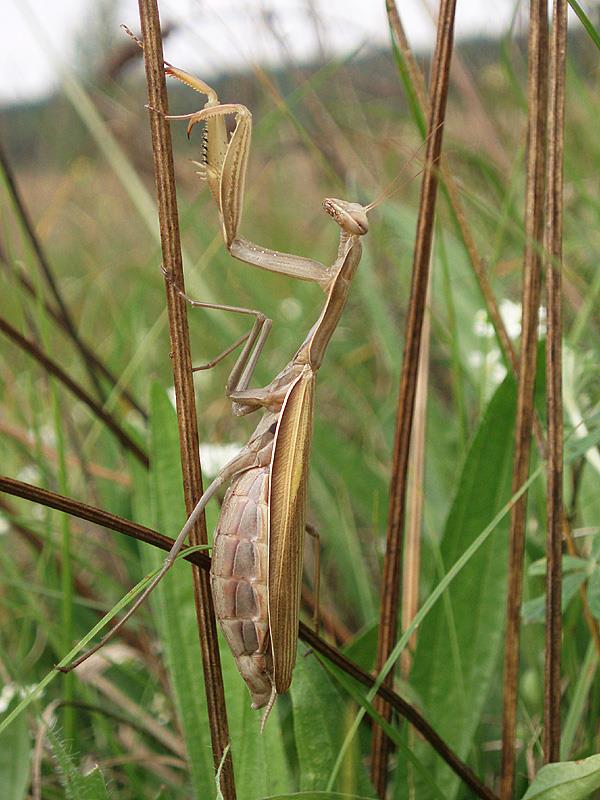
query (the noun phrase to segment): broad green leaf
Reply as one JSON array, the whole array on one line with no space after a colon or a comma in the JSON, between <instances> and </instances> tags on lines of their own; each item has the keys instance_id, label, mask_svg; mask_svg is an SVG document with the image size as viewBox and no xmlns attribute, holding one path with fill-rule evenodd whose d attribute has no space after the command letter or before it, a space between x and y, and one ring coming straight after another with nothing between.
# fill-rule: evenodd
<instances>
[{"instance_id":1,"label":"broad green leaf","mask_svg":"<svg viewBox=\"0 0 600 800\"><path fill-rule=\"evenodd\" d=\"M373 721L383 729L391 741L395 743L399 751L421 774L428 786L428 792L433 799L446 800L433 781L431 776L405 740L405 732L391 725L377 712L372 703L367 700L367 691L364 686L360 685L347 676L344 672L324 659L318 658L324 667L354 700L358 705L362 706L371 717Z\"/></svg>"},{"instance_id":2,"label":"broad green leaf","mask_svg":"<svg viewBox=\"0 0 600 800\"><path fill-rule=\"evenodd\" d=\"M541 768L522 800L584 800L590 797L591 793L600 787L600 754L582 760L549 764Z\"/></svg>"},{"instance_id":3,"label":"broad green leaf","mask_svg":"<svg viewBox=\"0 0 600 800\"><path fill-rule=\"evenodd\" d=\"M194 796L199 799L212 796L214 789L214 770L204 690L203 673L193 595L191 570L187 563L178 561L153 593L152 604L159 631L175 701L185 738ZM177 422L175 412L167 396L159 385L154 385L151 392L151 473L150 478L152 511L144 504L144 491L139 494L143 504L135 509L136 519L151 525L167 535L175 537L185 521L185 509L183 495ZM165 558L163 552L141 545L143 567L150 572L160 566Z\"/></svg>"},{"instance_id":4,"label":"broad green leaf","mask_svg":"<svg viewBox=\"0 0 600 800\"><path fill-rule=\"evenodd\" d=\"M309 791L283 795L271 796L263 798L261 800L374 800L374 795L368 797L351 794L334 792L320 791Z\"/></svg>"},{"instance_id":5,"label":"broad green leaf","mask_svg":"<svg viewBox=\"0 0 600 800\"><path fill-rule=\"evenodd\" d=\"M252 710L249 692L236 667L234 659L225 641L220 637L222 663L230 734L238 800L253 800L259 796L292 790L295 786L291 776L284 747L282 732L279 725L278 700L261 735L260 728L263 710Z\"/></svg>"},{"instance_id":6,"label":"broad green leaf","mask_svg":"<svg viewBox=\"0 0 600 800\"><path fill-rule=\"evenodd\" d=\"M2 789L2 797L6 800L22 800L26 795L29 783L30 763L30 740L26 715L20 715L13 724L0 735L0 785Z\"/></svg>"},{"instance_id":7,"label":"broad green leaf","mask_svg":"<svg viewBox=\"0 0 600 800\"><path fill-rule=\"evenodd\" d=\"M352 706L346 703L325 670L316 658L304 654L300 645L291 690L294 732L299 764L299 781L301 790L323 790L327 785L347 729L351 725L354 715ZM345 760L337 780L338 787L341 791L358 792L365 795L372 795L373 791L368 778L355 739L354 748Z\"/></svg>"},{"instance_id":8,"label":"broad green leaf","mask_svg":"<svg viewBox=\"0 0 600 800\"><path fill-rule=\"evenodd\" d=\"M443 599L432 610L419 631L417 648L411 674L411 683L422 699L426 718L462 759L468 757L495 672L502 638L505 604L508 517L504 517L499 526L458 575ZM491 400L470 448L461 474L457 493L447 520L438 558L445 570L452 565L509 499L512 460L515 389L514 379L507 377ZM444 763L436 759L434 767L434 780L449 800L455 796L460 782ZM431 749L419 746L425 761L432 758Z\"/></svg>"},{"instance_id":9,"label":"broad green leaf","mask_svg":"<svg viewBox=\"0 0 600 800\"><path fill-rule=\"evenodd\" d=\"M562 570L563 574L569 572L586 569L588 565L588 561L583 558L567 555L563 555L562 562ZM542 558L531 564L527 572L528 576L543 576L546 574L547 564L546 558Z\"/></svg>"}]
</instances>

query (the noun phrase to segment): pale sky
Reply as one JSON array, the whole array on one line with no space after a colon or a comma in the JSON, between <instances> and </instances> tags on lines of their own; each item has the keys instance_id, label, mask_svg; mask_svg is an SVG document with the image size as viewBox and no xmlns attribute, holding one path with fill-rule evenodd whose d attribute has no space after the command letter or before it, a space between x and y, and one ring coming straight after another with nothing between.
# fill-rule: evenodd
<instances>
[{"instance_id":1,"label":"pale sky","mask_svg":"<svg viewBox=\"0 0 600 800\"><path fill-rule=\"evenodd\" d=\"M277 63L278 49L260 16L265 13L272 14L294 54L301 59L309 57L317 51L318 36L310 12L311 6L318 13L322 35L329 55L343 53L360 46L388 46L389 39L383 0L160 0L161 18L178 24L178 31L169 38L166 44L167 59L208 79L216 72L233 67L241 69L252 63ZM0 14L0 105L42 97L58 84L60 64L68 65L81 45L90 16L110 0L2 0ZM514 0L497 0L492 4L478 0L462 0L458 4L457 37L483 32L492 35L507 29L519 7L518 25L523 26L524 5ZM398 4L406 30L413 46L424 47L433 43L433 27L425 0L399 0ZM124 22L137 31L139 26L136 0L114 0L117 7L114 26L117 36L119 23ZM436 8L438 4L430 0L429 5Z\"/></svg>"}]
</instances>

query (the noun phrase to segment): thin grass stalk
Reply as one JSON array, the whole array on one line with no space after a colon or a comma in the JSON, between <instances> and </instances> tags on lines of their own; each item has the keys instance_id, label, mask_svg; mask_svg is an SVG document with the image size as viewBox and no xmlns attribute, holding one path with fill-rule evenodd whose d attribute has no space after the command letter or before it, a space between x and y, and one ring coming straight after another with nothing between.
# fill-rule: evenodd
<instances>
[{"instance_id":1,"label":"thin grass stalk","mask_svg":"<svg viewBox=\"0 0 600 800\"><path fill-rule=\"evenodd\" d=\"M146 453L120 425L111 414L104 409L83 387L73 379L35 343L23 336L4 318L0 317L0 332L5 334L9 338L22 350L35 359L48 373L52 375L79 400L84 403L97 418L101 420L114 435L123 447L130 452L144 465L148 466L148 457Z\"/></svg>"},{"instance_id":2,"label":"thin grass stalk","mask_svg":"<svg viewBox=\"0 0 600 800\"><path fill-rule=\"evenodd\" d=\"M154 110L150 111L150 126L155 170L159 219L169 326L186 511L189 516L203 494L195 398L186 304L179 292L185 290L179 228L170 127L164 116L168 111L168 105L159 14L157 0L138 0L139 12L144 45L144 57L149 105ZM224 800L234 800L236 795L232 761L229 749L229 734L214 610L208 574L195 566L192 570L195 602L215 771L219 770L219 784ZM190 544L195 545L207 544L208 540L204 515L190 532Z\"/></svg>"},{"instance_id":3,"label":"thin grass stalk","mask_svg":"<svg viewBox=\"0 0 600 800\"><path fill-rule=\"evenodd\" d=\"M39 452L47 461L57 464L58 456L55 448L43 442L39 442L31 432L19 426L12 424L0 418L0 433L9 437L25 451L31 451L37 447ZM129 476L122 472L108 468L94 462L90 462L86 464L89 476L103 479L124 487L131 487L131 482ZM66 453L66 461L69 469L81 469L81 459L77 456Z\"/></svg>"},{"instance_id":4,"label":"thin grass stalk","mask_svg":"<svg viewBox=\"0 0 600 800\"><path fill-rule=\"evenodd\" d=\"M82 339L81 341L82 355L91 362L95 370L100 373L127 403L141 415L144 420L148 420L148 414L127 389L121 387L117 377L100 358ZM10 262L0 246L0 261L9 273L13 275L30 297L35 301L40 301L38 290L24 273ZM66 334L70 335L69 329L60 309L55 307L46 299L42 299L44 310Z\"/></svg>"},{"instance_id":5,"label":"thin grass stalk","mask_svg":"<svg viewBox=\"0 0 600 800\"><path fill-rule=\"evenodd\" d=\"M4 476L0 476L0 491L68 514L125 535L168 552L174 543L172 539L144 526L63 495ZM481 782L468 765L464 763L430 725L416 708L388 687L380 686L376 692L402 716L406 718L476 795L484 800L498 800L497 796ZM369 688L374 686L375 678L325 641L308 626L300 621L299 638L350 676ZM205 552L197 551L186 554L184 549L183 558L208 574L212 560Z\"/></svg>"},{"instance_id":6,"label":"thin grass stalk","mask_svg":"<svg viewBox=\"0 0 600 800\"><path fill-rule=\"evenodd\" d=\"M470 262L476 277L488 315L496 332L499 343L507 362L516 374L518 369L518 359L500 313L493 291L477 249L474 237L461 204L458 190L452 174L442 158L440 167L443 181L443 189L451 208ZM403 61L403 68L406 78L404 82L410 98L417 124L424 135L424 124L425 114L429 114L429 106L423 74L415 59L409 44L394 0L385 0L390 28L394 42Z\"/></svg>"},{"instance_id":7,"label":"thin grass stalk","mask_svg":"<svg viewBox=\"0 0 600 800\"><path fill-rule=\"evenodd\" d=\"M432 64L431 99L424 168L414 254L410 297L407 315L404 350L401 370L390 496L390 503L382 585L380 622L376 670L381 670L394 646L397 630L406 499L407 473L421 341L423 319L426 303L432 245L439 170L454 32L455 0L443 0L440 6L436 46ZM371 775L376 790L381 797L385 795L389 751L391 743L379 726L373 732ZM378 699L376 709L388 722L391 717L391 708ZM393 685L393 669L384 680L389 688Z\"/></svg>"},{"instance_id":8,"label":"thin grass stalk","mask_svg":"<svg viewBox=\"0 0 600 800\"><path fill-rule=\"evenodd\" d=\"M514 374L518 376L518 359L502 318L482 261L479 256L473 236L460 201L458 188L442 157L441 170L443 182L442 187L450 205L460 232L465 248L479 285L488 315L496 332L501 349ZM394 41L403 60L403 66L406 78L405 85L417 124L424 134L423 111L428 107L423 76L408 43L395 2L395 0L386 0L389 24ZM600 628L598 622L590 612L586 587L582 586L579 591L584 612L584 617L597 651L600 661ZM563 508L563 532L570 555L579 556L572 536L567 512ZM546 458L546 440L537 413L534 418L534 432L541 457Z\"/></svg>"},{"instance_id":9,"label":"thin grass stalk","mask_svg":"<svg viewBox=\"0 0 600 800\"><path fill-rule=\"evenodd\" d=\"M81 337L59 288L48 258L38 236L24 200L20 192L8 157L0 140L0 165L4 174L5 181L15 211L25 232L36 258L38 265L57 307L53 309L48 306L51 315L71 339L80 356L98 398L103 404L106 400L106 396L98 376L102 375L137 412L147 419L146 413L128 391L120 388L116 377L93 350ZM36 294L34 287L24 277L20 280L32 296Z\"/></svg>"},{"instance_id":10,"label":"thin grass stalk","mask_svg":"<svg viewBox=\"0 0 600 800\"><path fill-rule=\"evenodd\" d=\"M561 639L562 630L561 607L562 581L563 479L562 337L561 267L562 263L563 191L565 80L568 0L553 0L553 23L550 41L550 62L546 228L545 252L547 256L546 275L547 332L546 343L547 429L547 562L546 581L544 731L543 736L544 758L547 763L560 761Z\"/></svg>"},{"instance_id":11,"label":"thin grass stalk","mask_svg":"<svg viewBox=\"0 0 600 800\"><path fill-rule=\"evenodd\" d=\"M0 508L9 519L11 527L33 550L38 555L44 551L45 542L38 534L16 520L17 515L15 509L4 497L0 497ZM138 629L125 626L120 632L121 638L134 649L143 654L146 663L155 663L155 653L149 637L142 628ZM97 596L86 581L78 575L73 575L73 584L76 594L92 602L97 606L96 610L100 617L106 612L100 610L101 602ZM62 574L63 569L61 560L57 558L54 565L58 574ZM72 646L73 642L69 642L69 650Z\"/></svg>"},{"instance_id":12,"label":"thin grass stalk","mask_svg":"<svg viewBox=\"0 0 600 800\"><path fill-rule=\"evenodd\" d=\"M547 3L541 0L532 0L530 6L528 88L527 172L524 215L525 242L523 270L523 304L521 346L519 364L512 490L514 494L528 479L534 415L534 389L536 370L542 266L542 246L544 230L544 220L548 79L548 36ZM512 507L509 538L509 562L507 608L504 661L501 793L502 800L511 800L514 790L517 710L519 667L521 610L527 498L526 491Z\"/></svg>"},{"instance_id":13,"label":"thin grass stalk","mask_svg":"<svg viewBox=\"0 0 600 800\"><path fill-rule=\"evenodd\" d=\"M401 623L403 631L409 626L418 609L420 582L421 540L424 494L425 448L426 435L431 319L429 304L431 293L431 281L428 288L425 314L423 319L422 342L419 360L414 419L410 449L411 454L408 487L406 537L402 582ZM408 677L417 641L416 630L409 642L408 647L401 653L401 672L404 678Z\"/></svg>"},{"instance_id":14,"label":"thin grass stalk","mask_svg":"<svg viewBox=\"0 0 600 800\"><path fill-rule=\"evenodd\" d=\"M60 291L50 266L36 234L34 226L18 189L15 177L8 157L0 141L0 163L13 206L35 254L39 267L59 309L66 328L75 346L82 357L83 363L91 382L100 401L104 402L106 398L104 391L92 364L86 357L83 345L69 311Z\"/></svg>"}]
</instances>

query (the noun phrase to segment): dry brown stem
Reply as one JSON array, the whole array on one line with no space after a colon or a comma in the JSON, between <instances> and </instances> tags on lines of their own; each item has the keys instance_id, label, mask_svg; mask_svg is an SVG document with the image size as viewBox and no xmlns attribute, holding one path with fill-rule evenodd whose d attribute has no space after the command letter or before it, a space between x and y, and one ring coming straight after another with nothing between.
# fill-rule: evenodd
<instances>
[{"instance_id":1,"label":"dry brown stem","mask_svg":"<svg viewBox=\"0 0 600 800\"><path fill-rule=\"evenodd\" d=\"M527 142L527 173L525 203L525 243L523 273L523 307L521 345L519 364L512 490L515 494L528 478L534 415L534 388L536 369L542 258L541 249L544 227L547 110L548 40L547 6L542 0L532 0L530 7L528 101L529 114ZM518 691L521 609L527 497L526 491L512 507L509 540L509 565L504 665L501 800L511 800L514 789L517 703Z\"/></svg>"},{"instance_id":2,"label":"dry brown stem","mask_svg":"<svg viewBox=\"0 0 600 800\"><path fill-rule=\"evenodd\" d=\"M561 640L562 627L561 610L562 578L562 537L564 516L562 491L563 477L562 336L561 276L562 244L565 72L567 37L567 0L554 0L550 53L551 60L548 123L547 217L545 251L547 256L546 275L547 330L546 347L547 429L547 538L545 682L544 705L544 756L547 763L560 760Z\"/></svg>"},{"instance_id":3,"label":"dry brown stem","mask_svg":"<svg viewBox=\"0 0 600 800\"><path fill-rule=\"evenodd\" d=\"M150 108L150 124L156 181L159 219L175 391L186 511L189 516L203 492L193 378L186 304L179 292L185 290L179 230L170 128L164 115L168 113L168 106L159 14L156 0L139 0L139 6L149 104ZM227 717L214 611L208 573L193 567L194 592L215 771L219 768L229 741ZM220 787L225 800L234 800L236 794L231 756L228 754L220 770ZM208 540L204 514L189 536L191 545L206 544Z\"/></svg>"},{"instance_id":4,"label":"dry brown stem","mask_svg":"<svg viewBox=\"0 0 600 800\"><path fill-rule=\"evenodd\" d=\"M376 669L380 670L393 649L397 629L406 499L407 471L413 418L423 319L426 302L433 234L439 170L453 40L455 0L443 0L440 7L436 46L433 60L426 150L414 255L410 297L407 316L404 351L401 371L391 484L386 549L383 572L380 623ZM376 727L373 734L371 776L380 798L385 795L390 742L381 729ZM387 719L391 719L391 708L378 699L377 710ZM393 687L393 670L389 671L384 685Z\"/></svg>"}]
</instances>

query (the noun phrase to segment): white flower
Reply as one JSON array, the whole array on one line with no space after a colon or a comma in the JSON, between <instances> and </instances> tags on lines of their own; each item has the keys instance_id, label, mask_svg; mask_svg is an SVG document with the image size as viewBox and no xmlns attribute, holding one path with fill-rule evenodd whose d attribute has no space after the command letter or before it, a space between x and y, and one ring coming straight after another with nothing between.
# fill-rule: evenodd
<instances>
[{"instance_id":1,"label":"white flower","mask_svg":"<svg viewBox=\"0 0 600 800\"><path fill-rule=\"evenodd\" d=\"M13 683L8 683L10 684L5 684L0 692L0 714L6 712L12 700L18 692L18 686Z\"/></svg>"},{"instance_id":2,"label":"white flower","mask_svg":"<svg viewBox=\"0 0 600 800\"><path fill-rule=\"evenodd\" d=\"M473 330L475 335L480 338L492 338L494 335L494 329L492 324L488 320L487 312L483 309L478 309L474 316Z\"/></svg>"},{"instance_id":3,"label":"white flower","mask_svg":"<svg viewBox=\"0 0 600 800\"><path fill-rule=\"evenodd\" d=\"M520 303L515 303L507 298L501 299L499 310L508 334L511 339L517 339L521 332L521 327L522 307Z\"/></svg>"},{"instance_id":4,"label":"white flower","mask_svg":"<svg viewBox=\"0 0 600 800\"><path fill-rule=\"evenodd\" d=\"M467 358L468 364L474 369L478 369L482 367L484 360L483 352L479 351L479 350L468 352Z\"/></svg>"},{"instance_id":5,"label":"white flower","mask_svg":"<svg viewBox=\"0 0 600 800\"><path fill-rule=\"evenodd\" d=\"M470 367L483 373L482 377L484 384L488 384L488 389L493 389L503 380L506 374L506 368L502 360L501 351L496 346L485 353L478 350L469 352L467 356L467 360Z\"/></svg>"},{"instance_id":6,"label":"white flower","mask_svg":"<svg viewBox=\"0 0 600 800\"><path fill-rule=\"evenodd\" d=\"M0 514L0 535L6 535L8 532L10 528L10 524L8 520L4 515Z\"/></svg>"},{"instance_id":7,"label":"white flower","mask_svg":"<svg viewBox=\"0 0 600 800\"><path fill-rule=\"evenodd\" d=\"M13 682L5 684L0 691L0 714L6 712L12 701L16 697L23 699L29 696L38 688L38 684L32 684L28 686L21 686Z\"/></svg>"}]
</instances>

